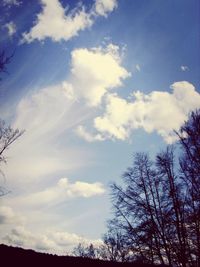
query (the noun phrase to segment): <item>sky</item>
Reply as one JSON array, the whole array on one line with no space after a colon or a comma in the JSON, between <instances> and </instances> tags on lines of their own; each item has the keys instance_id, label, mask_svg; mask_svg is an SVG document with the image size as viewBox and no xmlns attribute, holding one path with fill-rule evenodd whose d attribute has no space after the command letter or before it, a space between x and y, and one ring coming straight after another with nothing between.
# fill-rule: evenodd
<instances>
[{"instance_id":1,"label":"sky","mask_svg":"<svg viewBox=\"0 0 200 267\"><path fill-rule=\"evenodd\" d=\"M190 112L200 107L200 4L198 0L84 0L80 1L70 0L1 0L0 5L0 50L4 49L8 55L15 53L7 69L8 73L1 74L0 93L0 117L14 128L25 130L23 136L14 143L7 152L7 164L0 166L6 176L1 178L1 183L10 193L0 199L0 243L34 249L39 251L65 254L80 242L99 244L106 229L106 222L112 215L110 196L110 183L115 182L120 183L122 174L131 163L133 154L140 151L148 152L152 157L167 145L177 142L174 133L187 119Z\"/></svg>"}]
</instances>

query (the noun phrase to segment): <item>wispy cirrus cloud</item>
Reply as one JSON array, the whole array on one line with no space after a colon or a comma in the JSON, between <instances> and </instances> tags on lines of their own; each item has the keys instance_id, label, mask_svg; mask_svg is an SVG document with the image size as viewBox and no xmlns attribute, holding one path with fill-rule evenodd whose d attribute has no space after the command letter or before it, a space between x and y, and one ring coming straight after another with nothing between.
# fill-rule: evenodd
<instances>
[{"instance_id":1,"label":"wispy cirrus cloud","mask_svg":"<svg viewBox=\"0 0 200 267\"><path fill-rule=\"evenodd\" d=\"M3 171L9 177L8 182L17 187L24 186L33 182L38 182L42 179L46 179L49 175L51 176L58 172L68 172L74 169L78 169L88 164L90 156L88 151L70 143L70 138L72 130L88 117L89 115L84 106L77 108L78 102L77 104L70 100L66 96L65 89L60 85L44 88L30 93L22 98L19 102L17 106L15 117L13 124L13 128L25 129L25 132L21 138L11 147L7 153L7 157L9 157L9 165L2 166ZM66 146L62 146L64 142Z\"/></svg>"},{"instance_id":2,"label":"wispy cirrus cloud","mask_svg":"<svg viewBox=\"0 0 200 267\"><path fill-rule=\"evenodd\" d=\"M59 0L41 0L42 8L42 12L37 15L37 19L34 25L29 32L23 33L22 43L24 42L29 43L35 40L42 41L47 38L49 38L56 42L63 40L67 41L73 37L78 35L80 31L91 27L98 16L103 16L105 17L117 7L117 0L96 0L92 6L91 10L87 11L85 6L80 4L73 10L69 11L69 8L64 8Z\"/></svg>"},{"instance_id":3,"label":"wispy cirrus cloud","mask_svg":"<svg viewBox=\"0 0 200 267\"><path fill-rule=\"evenodd\" d=\"M102 183L96 182L91 183L80 181L76 181L73 183L70 182L68 178L60 178L56 185L50 186L46 188L41 191L32 192L28 192L28 194L19 196L14 198L14 204L18 206L23 206L31 208L35 208L40 207L40 208L48 206L56 205L69 199L78 198L82 197L83 198L89 198L95 196L101 195L105 193L105 189ZM13 200L11 199L11 204Z\"/></svg>"}]
</instances>

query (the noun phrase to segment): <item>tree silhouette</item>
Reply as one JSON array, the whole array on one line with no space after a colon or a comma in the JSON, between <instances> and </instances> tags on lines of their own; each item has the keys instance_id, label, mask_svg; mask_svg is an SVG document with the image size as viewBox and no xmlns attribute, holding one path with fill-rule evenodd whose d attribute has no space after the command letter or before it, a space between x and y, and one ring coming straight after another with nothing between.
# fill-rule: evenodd
<instances>
[{"instance_id":1,"label":"tree silhouette","mask_svg":"<svg viewBox=\"0 0 200 267\"><path fill-rule=\"evenodd\" d=\"M113 209L115 216L114 220L109 221L108 232L103 241L109 244L109 250L117 255L122 248L126 250L126 259L131 261L139 258L148 263L154 264L157 263L166 264L177 266L200 266L200 110L191 113L188 121L181 127L180 131L176 133L179 139L179 151L175 150L175 146L168 146L165 151L158 153L154 161L151 161L148 155L144 153L138 153L134 155L132 166L127 169L122 178L124 183L121 186L115 183L111 185ZM120 236L121 244L119 241L119 232Z\"/></svg>"},{"instance_id":2,"label":"tree silhouette","mask_svg":"<svg viewBox=\"0 0 200 267\"><path fill-rule=\"evenodd\" d=\"M5 122L5 121L0 118L0 164L6 162L5 151L9 148L11 144L17 140L24 132L25 131L21 131L18 129L14 129L10 126L7 126ZM7 56L4 50L0 52L0 73L5 72L7 72L6 68L8 64L13 56L14 55L8 56ZM0 186L0 197L6 193L6 191L4 187ZM1 175L4 175L2 171L0 170Z\"/></svg>"},{"instance_id":3,"label":"tree silhouette","mask_svg":"<svg viewBox=\"0 0 200 267\"><path fill-rule=\"evenodd\" d=\"M179 136L180 144L183 153L180 158L180 165L181 177L184 185L187 190L187 194L186 199L185 208L187 212L187 234L190 244L190 252L193 256L190 261L197 266L200 266L200 110L196 110L196 111L192 113L189 120L181 127L181 132L176 134Z\"/></svg>"},{"instance_id":4,"label":"tree silhouette","mask_svg":"<svg viewBox=\"0 0 200 267\"><path fill-rule=\"evenodd\" d=\"M1 50L3 51L0 51L0 73L7 73L7 66L10 62L14 54L13 52L10 56L7 56L5 50ZM1 81L1 77L0 79Z\"/></svg>"}]
</instances>

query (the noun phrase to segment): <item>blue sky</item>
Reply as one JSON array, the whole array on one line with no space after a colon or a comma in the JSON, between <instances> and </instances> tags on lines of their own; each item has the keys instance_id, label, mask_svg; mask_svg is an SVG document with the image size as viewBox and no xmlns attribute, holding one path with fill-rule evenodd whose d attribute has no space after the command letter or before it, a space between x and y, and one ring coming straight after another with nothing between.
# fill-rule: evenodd
<instances>
[{"instance_id":1,"label":"blue sky","mask_svg":"<svg viewBox=\"0 0 200 267\"><path fill-rule=\"evenodd\" d=\"M111 214L109 192L110 181L120 181L120 176L131 163L132 153L140 151L147 151L152 155L167 145L177 141L172 131L179 128L193 109L200 108L200 78L200 55L199 0L170 0L166 1L156 0L94 0L78 1L40 0L36 1L14 0L2 0L0 6L0 47L9 53L16 52L8 68L9 75L3 73L0 89L0 116L14 127L26 130L25 134L7 152L8 164L2 167L6 177L6 186L11 190L10 194L1 199L0 214L0 234L1 242L33 248L42 251L54 251L62 253L83 240L87 242L98 242L106 229L106 221Z\"/></svg>"}]
</instances>

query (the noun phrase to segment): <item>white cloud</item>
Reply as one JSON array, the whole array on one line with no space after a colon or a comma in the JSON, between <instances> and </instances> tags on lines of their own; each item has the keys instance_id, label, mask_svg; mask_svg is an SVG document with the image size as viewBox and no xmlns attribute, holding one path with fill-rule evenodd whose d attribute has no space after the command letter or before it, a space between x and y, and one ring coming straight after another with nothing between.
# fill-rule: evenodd
<instances>
[{"instance_id":1,"label":"white cloud","mask_svg":"<svg viewBox=\"0 0 200 267\"><path fill-rule=\"evenodd\" d=\"M0 224L8 223L12 220L14 216L14 212L13 211L10 207L4 206L0 206Z\"/></svg>"},{"instance_id":2,"label":"white cloud","mask_svg":"<svg viewBox=\"0 0 200 267\"><path fill-rule=\"evenodd\" d=\"M57 86L44 88L37 91L29 93L28 95L23 97L17 106L17 108L13 125L14 128L25 129L25 132L22 137L17 140L7 152L7 157L9 157L9 164L2 166L4 172L8 178L8 182L13 186L19 187L24 186L33 182L39 182L41 178L46 179L49 175L51 176L58 172L64 172L79 168L87 164L89 152L70 143L70 137L73 132L73 129L76 127L89 116L83 105L81 106L69 99L66 92L66 87L61 84Z\"/></svg>"},{"instance_id":3,"label":"white cloud","mask_svg":"<svg viewBox=\"0 0 200 267\"><path fill-rule=\"evenodd\" d=\"M72 101L76 101L77 99L75 95L75 94L72 84L71 84L66 81L62 83L62 88L63 86L64 93L67 98Z\"/></svg>"},{"instance_id":4,"label":"white cloud","mask_svg":"<svg viewBox=\"0 0 200 267\"><path fill-rule=\"evenodd\" d=\"M98 182L90 183L79 181L73 182L75 183L70 183L68 179L66 178L61 178L55 186L52 186L45 189L44 190L31 193L30 192L26 195L22 195L14 198L14 204L21 207L23 206L34 207L44 207L53 205L57 205L57 204L65 201L68 199L80 197L87 198L95 196L101 195L106 192L105 191L103 184ZM11 202L12 204L12 200L11 198Z\"/></svg>"},{"instance_id":5,"label":"white cloud","mask_svg":"<svg viewBox=\"0 0 200 267\"><path fill-rule=\"evenodd\" d=\"M66 178L62 178L59 182L59 186L62 186L64 190L67 190L67 195L70 197L84 197L86 198L91 197L96 195L100 195L104 193L105 191L104 187L103 187L102 183L97 182L93 183L88 183L80 181L77 181L73 184L68 184L68 182Z\"/></svg>"},{"instance_id":6,"label":"white cloud","mask_svg":"<svg viewBox=\"0 0 200 267\"><path fill-rule=\"evenodd\" d=\"M77 35L79 31L89 27L93 24L89 14L86 13L84 7L78 9L67 13L69 14L65 15L66 10L62 7L61 3L57 0L41 0L42 6L43 8L42 13L38 14L36 23L31 29L29 33L23 33L23 41L29 43L36 39L40 41L44 40L46 38L50 38L54 41L67 40Z\"/></svg>"},{"instance_id":7,"label":"white cloud","mask_svg":"<svg viewBox=\"0 0 200 267\"><path fill-rule=\"evenodd\" d=\"M72 52L72 58L70 74L66 80L55 86L43 88L35 91L30 91L27 95L23 97L17 105L13 126L14 128L25 129L25 133L10 149L7 153L9 160L9 165L4 165L3 169L9 179L7 180L15 187L26 186L34 181L39 181L53 175L58 172L64 172L79 168L88 164L90 155L89 151L75 145L70 142L70 137L72 137L76 128L79 135L84 136L89 142L89 139L102 140L102 136L98 133L95 137L87 135L83 127L77 127L83 125L83 121L93 118L95 112L91 112L91 108L100 105L102 99L107 93L121 85L124 79L130 76L126 69L121 66L122 54L118 46L111 44L104 48L101 47L89 49L77 49Z\"/></svg>"},{"instance_id":8,"label":"white cloud","mask_svg":"<svg viewBox=\"0 0 200 267\"><path fill-rule=\"evenodd\" d=\"M29 93L21 99L17 106L13 126L14 128L25 129L25 133L10 149L7 153L9 160L9 165L3 166L4 171L9 178L8 181L15 187L26 186L33 181L40 181L42 177L46 179L58 172L65 172L86 165L89 160L89 151L73 145L70 141L69 137L73 135L75 128L82 137L86 133L83 127L78 127L85 120L94 116L89 107L99 105L106 93L115 88L122 85L122 81L131 75L121 66L122 55L118 46L110 44L105 48L79 49L72 51L72 60L70 73L68 79L55 86L43 88ZM103 140L100 134L95 135L96 140ZM95 138L88 135L84 137L88 139ZM83 105L84 100L87 105Z\"/></svg>"},{"instance_id":9,"label":"white cloud","mask_svg":"<svg viewBox=\"0 0 200 267\"><path fill-rule=\"evenodd\" d=\"M117 6L117 0L96 0L95 3L95 10L96 14L101 15L99 16L104 16L106 17L108 13L113 11Z\"/></svg>"},{"instance_id":10,"label":"white cloud","mask_svg":"<svg viewBox=\"0 0 200 267\"><path fill-rule=\"evenodd\" d=\"M50 236L55 243L59 246L64 248L68 248L69 250L70 246L72 249L73 247L78 245L79 243L84 244L88 244L88 245L92 243L92 244L97 245L102 244L102 240L98 239L90 239L77 235L77 234L65 232L56 231L52 233L50 233Z\"/></svg>"},{"instance_id":11,"label":"white cloud","mask_svg":"<svg viewBox=\"0 0 200 267\"><path fill-rule=\"evenodd\" d=\"M10 6L8 7L15 6L20 6L22 3L22 1L16 0L3 0L3 5L6 6Z\"/></svg>"},{"instance_id":12,"label":"white cloud","mask_svg":"<svg viewBox=\"0 0 200 267\"><path fill-rule=\"evenodd\" d=\"M130 76L126 69L121 66L121 55L118 46L110 44L105 48L83 49L77 49L72 52L71 82L73 86L75 94L80 98L82 97L85 99L89 106L96 106L100 104L103 96L105 95L107 91L122 85L122 80Z\"/></svg>"},{"instance_id":13,"label":"white cloud","mask_svg":"<svg viewBox=\"0 0 200 267\"><path fill-rule=\"evenodd\" d=\"M28 248L35 249L39 251L46 251L53 250L54 246L55 248L55 243L51 240L45 235L39 234L34 234L26 229L22 226L17 226L11 230L11 232L6 235L5 235L3 239L6 244Z\"/></svg>"},{"instance_id":14,"label":"white cloud","mask_svg":"<svg viewBox=\"0 0 200 267\"><path fill-rule=\"evenodd\" d=\"M84 126L80 125L76 128L76 131L75 131L77 135L88 142L100 141L104 141L105 140L102 136L101 134L97 134L95 135L90 133L86 130Z\"/></svg>"},{"instance_id":15,"label":"white cloud","mask_svg":"<svg viewBox=\"0 0 200 267\"><path fill-rule=\"evenodd\" d=\"M187 114L193 110L200 108L200 95L198 91L196 91L194 85L186 81L179 81L181 82L176 82L172 84L170 88L173 90L173 95L176 101L179 111L182 111L186 117L187 120Z\"/></svg>"},{"instance_id":16,"label":"white cloud","mask_svg":"<svg viewBox=\"0 0 200 267\"><path fill-rule=\"evenodd\" d=\"M72 51L71 69L67 79L59 84L51 87L42 88L31 92L24 96L17 105L13 126L14 128L25 129L25 133L10 149L7 153L9 160L9 165L3 166L4 172L9 177L8 181L13 185L18 186L26 185L30 183L40 181L42 176L45 180L49 175L53 175L58 172L63 173L70 170L79 168L89 163L90 152L80 148L70 142L70 138L74 133L75 128L81 137L84 135L87 140L102 140L102 136L98 134L94 137L87 134L83 127L77 127L84 124L82 122L94 116L94 112L91 113L91 106L95 107L101 104L103 97L109 92L115 88L122 85L123 80L131 75L121 64L122 58L122 54L119 47L110 43L106 48L101 47L89 49L80 48Z\"/></svg>"},{"instance_id":17,"label":"white cloud","mask_svg":"<svg viewBox=\"0 0 200 267\"><path fill-rule=\"evenodd\" d=\"M189 70L188 66L186 66L182 65L180 68L183 72L184 70L184 72Z\"/></svg>"},{"instance_id":18,"label":"white cloud","mask_svg":"<svg viewBox=\"0 0 200 267\"><path fill-rule=\"evenodd\" d=\"M109 95L107 99L106 111L104 115L101 117L100 116L94 119L94 126L99 132L103 134L107 137L108 133L110 138L114 137L118 139L125 140L129 135L129 129L126 127L130 124L130 120L133 113L133 106L124 99L121 98L116 95Z\"/></svg>"},{"instance_id":19,"label":"white cloud","mask_svg":"<svg viewBox=\"0 0 200 267\"><path fill-rule=\"evenodd\" d=\"M67 252L70 253L75 245L76 247L79 243L90 244L90 243L97 244L101 244L102 242L101 240L89 239L83 237L73 233L57 231L55 229L50 231L46 230L42 235L40 232L35 233L29 230L22 226L18 226L13 228L10 232L3 237L3 242L9 245L16 246L33 249L37 251L53 253L60 255L66 255Z\"/></svg>"},{"instance_id":20,"label":"white cloud","mask_svg":"<svg viewBox=\"0 0 200 267\"><path fill-rule=\"evenodd\" d=\"M5 224L11 224L22 223L24 220L25 219L21 216L15 213L11 207L10 206L6 206L2 205L0 207L0 225Z\"/></svg>"},{"instance_id":21,"label":"white cloud","mask_svg":"<svg viewBox=\"0 0 200 267\"><path fill-rule=\"evenodd\" d=\"M135 67L138 72L142 71L141 70L141 68L139 64L135 64L137 65Z\"/></svg>"},{"instance_id":22,"label":"white cloud","mask_svg":"<svg viewBox=\"0 0 200 267\"><path fill-rule=\"evenodd\" d=\"M8 23L6 23L4 27L7 29L8 33L9 36L13 36L16 32L16 26L12 21Z\"/></svg>"},{"instance_id":23,"label":"white cloud","mask_svg":"<svg viewBox=\"0 0 200 267\"><path fill-rule=\"evenodd\" d=\"M93 161L93 154L83 146L72 142L75 128L86 120L91 117L91 109L79 102L82 98L76 99L74 84L69 79L57 85L30 91L22 98L16 106L16 110L15 114L10 114L13 118L13 128L26 129L24 135L11 146L6 155L9 159L9 164L2 166L7 178L7 187L12 192L4 198L4 208L0 212L1 227L0 238L8 232L13 225L22 224L16 217L14 210L26 217L27 223L32 231L34 230L43 232L41 228L45 229L46 225L58 225L62 229L74 219L74 217L88 218L94 212L91 210L78 215L71 214L71 211L65 215L60 210L65 205L76 198L88 198L98 196L102 196L105 190L102 184L95 181L90 182L80 181L69 182L66 178L60 179L56 185L54 185L55 177L64 177L70 175L73 171L73 175L80 175L80 168L84 168ZM53 238L49 240L49 234L45 237L42 235L36 240L22 229L19 231L15 231L7 235L6 241L11 244L22 245L25 247L44 249L54 247Z\"/></svg>"},{"instance_id":24,"label":"white cloud","mask_svg":"<svg viewBox=\"0 0 200 267\"><path fill-rule=\"evenodd\" d=\"M50 38L54 41L68 40L75 36L77 36L79 32L87 28L91 27L94 22L95 17L100 15L105 16L114 9L117 5L116 0L96 0L90 11L86 12L86 8L82 5L77 6L74 10L70 11L63 7L59 1L60 0L41 0L42 6L42 12L37 15L37 19L34 26L30 30L30 31L23 34L22 42L30 43L34 40L42 41L46 38Z\"/></svg>"},{"instance_id":25,"label":"white cloud","mask_svg":"<svg viewBox=\"0 0 200 267\"><path fill-rule=\"evenodd\" d=\"M146 95L139 91L133 93L134 100L128 102L127 100L120 97L115 94L111 94L107 96L106 110L102 116L99 116L94 119L94 127L103 139L117 139L124 140L130 137L130 135L135 129L142 128L149 133L156 131L167 143L171 143L177 139L173 131L174 130L178 130L187 118L189 113L193 110L200 107L200 95L191 83L184 81L180 82L177 82L171 85L172 93L155 91ZM90 134L86 132L84 135Z\"/></svg>"}]
</instances>

